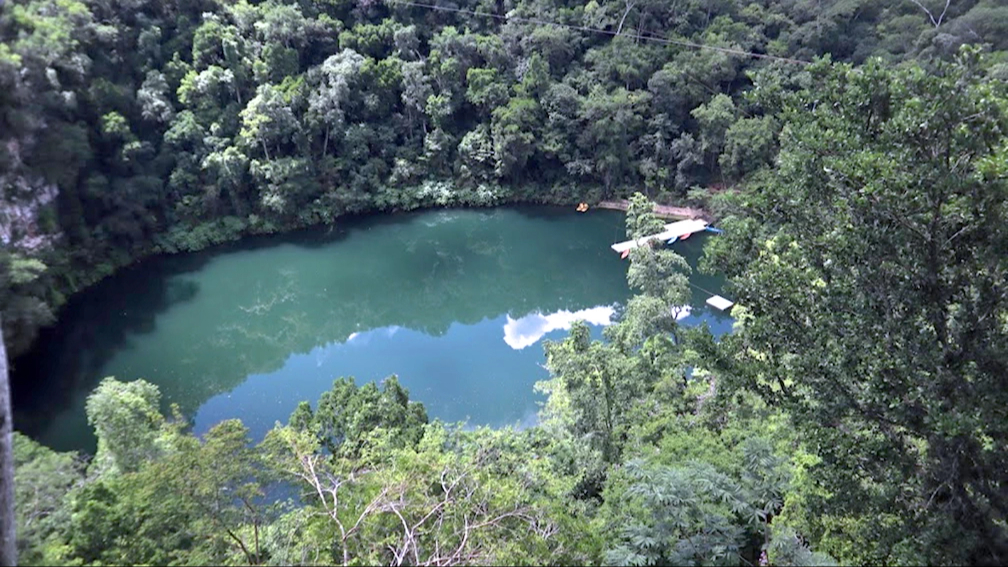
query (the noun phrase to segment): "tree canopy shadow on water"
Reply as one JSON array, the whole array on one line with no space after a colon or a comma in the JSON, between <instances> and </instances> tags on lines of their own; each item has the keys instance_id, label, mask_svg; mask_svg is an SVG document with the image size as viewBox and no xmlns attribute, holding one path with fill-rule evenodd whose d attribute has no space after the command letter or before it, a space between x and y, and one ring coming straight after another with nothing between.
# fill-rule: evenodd
<instances>
[{"instance_id":1,"label":"tree canopy shadow on water","mask_svg":"<svg viewBox=\"0 0 1008 567\"><path fill-rule=\"evenodd\" d=\"M70 299L60 313L57 324L42 330L32 350L12 361L12 391L17 429L30 435L45 425L50 417L72 403L73 398L83 392L90 392L102 378L101 369L116 352L128 347L130 338L155 331L157 316L183 303L194 300L199 293L199 284L193 280L182 280L171 276L199 271L207 261L208 255L200 253L168 258L154 258L128 268Z\"/></svg>"},{"instance_id":2,"label":"tree canopy shadow on water","mask_svg":"<svg viewBox=\"0 0 1008 567\"><path fill-rule=\"evenodd\" d=\"M157 316L197 297L200 284L194 279L181 279L177 276L199 273L214 256L231 252L269 248L285 241L305 246L324 247L347 237L350 227L367 219L348 218L345 222L323 229L297 231L284 235L252 235L239 242L222 244L197 252L148 258L123 269L71 298L58 314L57 323L42 329L31 350L11 361L12 392L18 429L30 435L42 428L50 418L70 405L74 397L89 394L103 377L102 370L116 353L130 347L131 338L155 332Z\"/></svg>"}]
</instances>

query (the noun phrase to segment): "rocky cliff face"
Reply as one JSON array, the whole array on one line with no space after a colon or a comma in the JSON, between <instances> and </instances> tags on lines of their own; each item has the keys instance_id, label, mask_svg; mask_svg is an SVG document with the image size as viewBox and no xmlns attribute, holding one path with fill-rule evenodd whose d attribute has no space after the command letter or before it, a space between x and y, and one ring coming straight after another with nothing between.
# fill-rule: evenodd
<instances>
[{"instance_id":1,"label":"rocky cliff face","mask_svg":"<svg viewBox=\"0 0 1008 567\"><path fill-rule=\"evenodd\" d=\"M0 139L0 251L11 253L3 255L4 264L0 268L0 310L3 314L3 334L10 355L15 356L26 350L33 340L40 326L54 321L52 310L44 297L47 288L34 284L47 268L39 259L54 246L59 236L55 219L47 219L48 213L59 193L58 186L42 177L46 172L33 172L26 166L22 157L30 152L34 144L34 136Z\"/></svg>"},{"instance_id":2,"label":"rocky cliff face","mask_svg":"<svg viewBox=\"0 0 1008 567\"><path fill-rule=\"evenodd\" d=\"M21 153L22 143L15 139L8 139L3 144L10 162L0 173L0 242L6 248L19 251L32 256L52 246L59 234L48 233L41 225L40 220L43 209L54 201L58 194L58 188L41 177L26 172L21 161Z\"/></svg>"}]
</instances>

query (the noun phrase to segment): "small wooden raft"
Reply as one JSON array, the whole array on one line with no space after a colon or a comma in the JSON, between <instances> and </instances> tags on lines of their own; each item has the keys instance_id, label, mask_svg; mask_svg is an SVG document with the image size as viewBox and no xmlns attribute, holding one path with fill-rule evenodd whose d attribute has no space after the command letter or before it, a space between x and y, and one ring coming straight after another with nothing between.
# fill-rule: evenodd
<instances>
[{"instance_id":1,"label":"small wooden raft","mask_svg":"<svg viewBox=\"0 0 1008 567\"><path fill-rule=\"evenodd\" d=\"M724 311L731 308L734 304L733 302L721 296L717 295L714 295L706 300L706 305L707 304L721 311Z\"/></svg>"},{"instance_id":2,"label":"small wooden raft","mask_svg":"<svg viewBox=\"0 0 1008 567\"><path fill-rule=\"evenodd\" d=\"M694 219L675 222L665 225L665 230L660 233L614 244L610 247L617 253L622 253L637 247L643 244L656 239L666 241L681 238L706 229L709 224L704 220Z\"/></svg>"}]
</instances>

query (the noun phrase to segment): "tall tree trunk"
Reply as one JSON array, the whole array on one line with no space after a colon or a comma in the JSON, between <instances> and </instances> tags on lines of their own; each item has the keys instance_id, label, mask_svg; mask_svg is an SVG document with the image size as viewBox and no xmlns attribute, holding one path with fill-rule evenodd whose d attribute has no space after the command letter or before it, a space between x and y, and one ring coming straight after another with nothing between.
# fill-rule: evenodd
<instances>
[{"instance_id":1,"label":"tall tree trunk","mask_svg":"<svg viewBox=\"0 0 1008 567\"><path fill-rule=\"evenodd\" d=\"M2 330L2 321L0 321L0 565L7 566L17 565L17 558L15 520L13 442L13 421L8 372L8 365Z\"/></svg>"}]
</instances>

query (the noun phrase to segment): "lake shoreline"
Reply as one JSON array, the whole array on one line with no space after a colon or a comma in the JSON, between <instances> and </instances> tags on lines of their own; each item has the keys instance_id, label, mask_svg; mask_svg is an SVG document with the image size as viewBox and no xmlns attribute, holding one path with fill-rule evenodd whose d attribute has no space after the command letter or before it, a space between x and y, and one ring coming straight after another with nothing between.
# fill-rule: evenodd
<instances>
[{"instance_id":1,"label":"lake shoreline","mask_svg":"<svg viewBox=\"0 0 1008 567\"><path fill-rule=\"evenodd\" d=\"M52 308L54 321L35 330L35 336L24 350L13 354L11 358L15 360L36 349L42 331L57 325L64 313L66 305L76 296L110 277L152 258L169 257L215 251L227 246L256 238L294 234L303 231L322 229L335 230L348 221L353 222L377 216L392 217L403 214L433 210L470 209L491 209L513 206L576 207L578 199L552 199L549 194L542 199L531 198L519 190L503 197L500 201L484 206L462 202L401 208L383 209L379 207L361 211L348 211L335 216L330 223L325 221L302 223L295 221L276 230L259 230L248 225L232 237L227 237L195 249L171 251L160 249L153 237L147 249L138 251L126 262L114 265L105 273L96 267L89 272L69 273L62 276L79 276L82 283L73 290L59 290L63 300ZM710 221L710 214L700 208L656 204L655 213L662 218L701 218ZM592 207L607 210L626 211L628 203L626 199L597 200L589 197L587 201ZM205 224L221 220L216 219ZM197 227L189 229L195 231Z\"/></svg>"},{"instance_id":2,"label":"lake shoreline","mask_svg":"<svg viewBox=\"0 0 1008 567\"><path fill-rule=\"evenodd\" d=\"M323 226L256 237L195 253L144 259L70 301L55 328L44 333L29 359L19 359L14 377L20 408L14 420L20 431L60 450L91 447L83 405L95 382L108 375L123 380L143 378L160 387L163 404L178 403L183 414L204 426L237 416L250 417L246 423L256 431L288 417L298 401L313 400L339 376L353 376L363 383L397 373L416 398L442 419L492 425L523 422L534 413L533 382L543 379L541 339L560 339L573 313L593 320L586 311L627 301L625 264L607 247L625 231L622 213L600 210L578 215L570 206L514 205L494 208L453 207L384 214L346 215L331 232Z\"/></svg>"}]
</instances>

